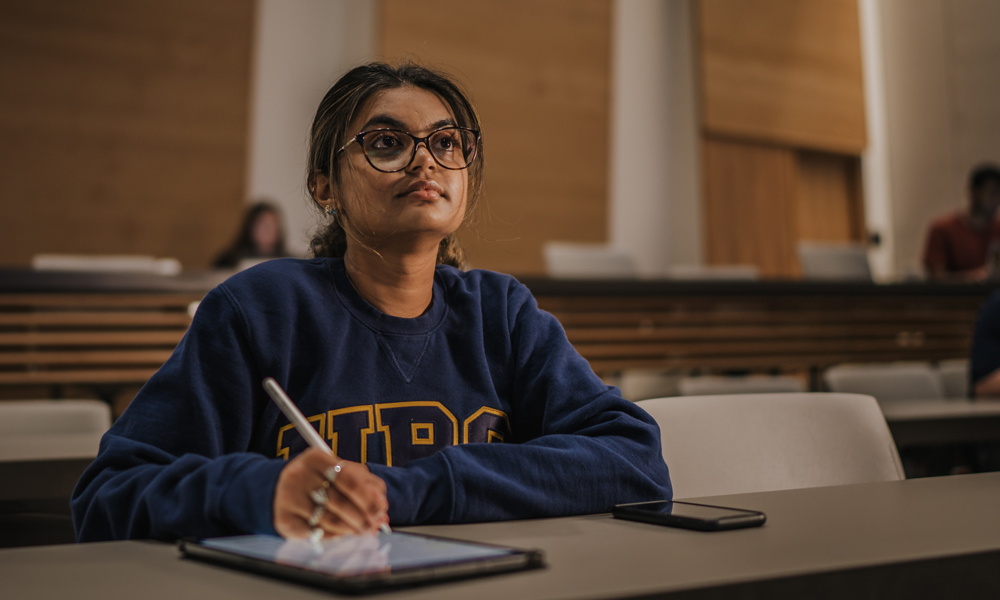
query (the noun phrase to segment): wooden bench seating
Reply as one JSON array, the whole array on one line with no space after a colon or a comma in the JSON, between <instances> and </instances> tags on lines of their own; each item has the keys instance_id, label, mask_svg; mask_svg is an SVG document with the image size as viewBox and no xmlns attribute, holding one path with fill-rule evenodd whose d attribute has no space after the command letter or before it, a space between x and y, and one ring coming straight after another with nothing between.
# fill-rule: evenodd
<instances>
[{"instance_id":1,"label":"wooden bench seating","mask_svg":"<svg viewBox=\"0 0 1000 600\"><path fill-rule=\"evenodd\" d=\"M42 294L0 294L0 385L125 384L142 384L166 361L190 324L188 306L202 297L200 293L46 293Z\"/></svg>"},{"instance_id":2,"label":"wooden bench seating","mask_svg":"<svg viewBox=\"0 0 1000 600\"><path fill-rule=\"evenodd\" d=\"M552 313L562 323L571 342L598 374L609 374L626 369L727 370L816 370L842 362L932 361L968 357L973 325L984 295L879 297L868 295L839 297L819 296L783 297L738 295L696 296L570 296L536 292L540 307Z\"/></svg>"},{"instance_id":3,"label":"wooden bench seating","mask_svg":"<svg viewBox=\"0 0 1000 600\"><path fill-rule=\"evenodd\" d=\"M975 318L990 286L902 284L889 286L800 282L756 282L578 281L522 279L538 300L540 307L554 314L565 327L569 339L599 375L612 374L628 369L727 371L817 371L841 362L932 361L967 357ZM169 356L190 323L187 307L224 279L225 273L164 279L113 278L111 291L102 291L107 281L80 277L72 282L76 289L61 288L67 277L40 281L38 274L20 275L6 289L0 284L0 386L85 384L99 390L144 383Z\"/></svg>"}]
</instances>

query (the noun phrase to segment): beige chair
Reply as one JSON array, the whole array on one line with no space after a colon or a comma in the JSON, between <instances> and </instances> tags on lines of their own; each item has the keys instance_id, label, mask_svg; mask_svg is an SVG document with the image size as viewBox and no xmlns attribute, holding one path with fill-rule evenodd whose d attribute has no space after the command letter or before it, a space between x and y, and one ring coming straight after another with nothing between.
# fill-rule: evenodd
<instances>
[{"instance_id":1,"label":"beige chair","mask_svg":"<svg viewBox=\"0 0 1000 600\"><path fill-rule=\"evenodd\" d=\"M806 385L801 379L788 376L698 376L696 377L686 377L680 380L678 387L681 396L693 396L768 393L783 393L806 392Z\"/></svg>"},{"instance_id":2,"label":"beige chair","mask_svg":"<svg viewBox=\"0 0 1000 600\"><path fill-rule=\"evenodd\" d=\"M730 264L732 265L671 265L662 267L663 276L668 279L714 281L751 281L759 279L759 268L753 265Z\"/></svg>"},{"instance_id":3,"label":"beige chair","mask_svg":"<svg viewBox=\"0 0 1000 600\"><path fill-rule=\"evenodd\" d=\"M636 404L651 414L660 426L664 458L670 470L675 497L684 498L905 479L895 445L878 405L870 396L848 394L792 393L677 397L646 400Z\"/></svg>"},{"instance_id":4,"label":"beige chair","mask_svg":"<svg viewBox=\"0 0 1000 600\"><path fill-rule=\"evenodd\" d=\"M958 359L943 361L938 364L938 372L940 376L942 391L945 398L965 398L969 397L969 361L965 359Z\"/></svg>"},{"instance_id":5,"label":"beige chair","mask_svg":"<svg viewBox=\"0 0 1000 600\"><path fill-rule=\"evenodd\" d=\"M69 508L69 500L74 486L85 468L97 454L101 437L111 424L111 413L106 403L90 400L23 400L19 401L0 401L0 486L0 548L74 543L75 535Z\"/></svg>"},{"instance_id":6,"label":"beige chair","mask_svg":"<svg viewBox=\"0 0 1000 600\"><path fill-rule=\"evenodd\" d=\"M660 370L632 369L627 369L620 372L611 384L619 387L624 398L633 401L678 395L677 386L680 376L672 373Z\"/></svg>"},{"instance_id":7,"label":"beige chair","mask_svg":"<svg viewBox=\"0 0 1000 600\"><path fill-rule=\"evenodd\" d=\"M543 254L548 275L555 278L576 278L591 279L614 278L636 278L636 268L633 257L625 250L602 244L550 241L543 244Z\"/></svg>"},{"instance_id":8,"label":"beige chair","mask_svg":"<svg viewBox=\"0 0 1000 600\"><path fill-rule=\"evenodd\" d=\"M182 264L175 258L156 258L152 256L140 255L95 255L73 254L40 254L34 256L32 260L32 268L37 271L116 273L126 273L171 276L178 275L182 270Z\"/></svg>"},{"instance_id":9,"label":"beige chair","mask_svg":"<svg viewBox=\"0 0 1000 600\"><path fill-rule=\"evenodd\" d=\"M831 392L865 394L873 396L880 401L931 399L940 399L944 397L940 374L929 363L891 363L887 364L844 364L829 368L824 376L828 388Z\"/></svg>"},{"instance_id":10,"label":"beige chair","mask_svg":"<svg viewBox=\"0 0 1000 600\"><path fill-rule=\"evenodd\" d=\"M91 458L96 457L101 437L111 426L111 413L107 404L94 400L25 400L21 401L0 401L0 461L17 461L74 458Z\"/></svg>"}]
</instances>

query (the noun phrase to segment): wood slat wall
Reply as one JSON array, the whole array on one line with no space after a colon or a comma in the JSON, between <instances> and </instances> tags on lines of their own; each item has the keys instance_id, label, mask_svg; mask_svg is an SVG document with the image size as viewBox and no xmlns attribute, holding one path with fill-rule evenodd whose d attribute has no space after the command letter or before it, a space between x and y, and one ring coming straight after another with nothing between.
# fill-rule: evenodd
<instances>
[{"instance_id":1,"label":"wood slat wall","mask_svg":"<svg viewBox=\"0 0 1000 600\"><path fill-rule=\"evenodd\" d=\"M145 254L176 257L187 267L205 267L236 232L243 208L254 0L172 0L166 3L141 0L0 0L0 213L0 264L25 265L38 253Z\"/></svg>"},{"instance_id":2,"label":"wood slat wall","mask_svg":"<svg viewBox=\"0 0 1000 600\"><path fill-rule=\"evenodd\" d=\"M982 297L815 297L721 296L689 297L565 297L539 296L539 306L553 314L564 325L569 339L598 374L610 374L626 369L707 370L814 370L844 362L881 362L903 360L940 360L968 357L972 328Z\"/></svg>"},{"instance_id":3,"label":"wood slat wall","mask_svg":"<svg viewBox=\"0 0 1000 600\"><path fill-rule=\"evenodd\" d=\"M706 257L710 264L755 264L765 277L798 277L799 269L796 248L799 241L858 242L866 239L859 156L866 144L863 85L858 10L856 0L700 0L698 8Z\"/></svg>"},{"instance_id":4,"label":"wood slat wall","mask_svg":"<svg viewBox=\"0 0 1000 600\"><path fill-rule=\"evenodd\" d=\"M978 288L954 295L914 288L903 293L872 288L852 295L831 290L787 287L775 291L773 284L747 283L739 289L726 288L692 293L686 285L617 296L614 282L593 291L568 293L532 287L552 282L525 280L543 308L560 320L570 341L598 374L610 375L627 369L813 371L842 362L877 362L903 360L939 360L967 357L973 324L988 289ZM168 358L189 325L188 304L201 298L201 293L121 293L115 294L51 293L47 294L0 294L0 398L29 397L18 392L28 386L39 386L42 398L66 386L88 387L107 399L119 398L118 411L132 398L118 394L127 387L132 395ZM638 282L653 285L663 282Z\"/></svg>"},{"instance_id":5,"label":"wood slat wall","mask_svg":"<svg viewBox=\"0 0 1000 600\"><path fill-rule=\"evenodd\" d=\"M706 254L709 264L754 264L764 277L796 277L800 272L796 248L799 242L864 242L866 237L861 193L860 160L855 157L805 151L778 146L706 136L703 140L704 200L706 231Z\"/></svg>"},{"instance_id":6,"label":"wood slat wall","mask_svg":"<svg viewBox=\"0 0 1000 600\"><path fill-rule=\"evenodd\" d=\"M460 234L472 266L522 274L544 273L541 246L547 240L600 242L606 239L609 126L611 3L606 0L483 0L472 2L465 0L383 0L380 26L381 54L389 60L411 58L454 74L468 86L483 122L486 165L486 199L470 229Z\"/></svg>"},{"instance_id":7,"label":"wood slat wall","mask_svg":"<svg viewBox=\"0 0 1000 600\"><path fill-rule=\"evenodd\" d=\"M0 294L0 385L9 386L83 384L99 384L103 386L141 385L166 361L183 336L190 322L187 306L201 298L202 294Z\"/></svg>"},{"instance_id":8,"label":"wood slat wall","mask_svg":"<svg viewBox=\"0 0 1000 600\"><path fill-rule=\"evenodd\" d=\"M847 154L859 154L866 147L866 138L859 20L857 0L700 0L699 5L699 29L702 88L702 119L706 131L712 134L776 143L781 145Z\"/></svg>"},{"instance_id":9,"label":"wood slat wall","mask_svg":"<svg viewBox=\"0 0 1000 600\"><path fill-rule=\"evenodd\" d=\"M796 156L796 239L806 241L835 242L851 241L861 242L866 239L861 181L861 163L858 157L806 151L797 151Z\"/></svg>"},{"instance_id":10,"label":"wood slat wall","mask_svg":"<svg viewBox=\"0 0 1000 600\"><path fill-rule=\"evenodd\" d=\"M781 147L705 137L703 141L703 194L706 234L706 259L711 264L755 264L764 277L790 276L799 273L795 253L796 233L796 168L794 151Z\"/></svg>"}]
</instances>

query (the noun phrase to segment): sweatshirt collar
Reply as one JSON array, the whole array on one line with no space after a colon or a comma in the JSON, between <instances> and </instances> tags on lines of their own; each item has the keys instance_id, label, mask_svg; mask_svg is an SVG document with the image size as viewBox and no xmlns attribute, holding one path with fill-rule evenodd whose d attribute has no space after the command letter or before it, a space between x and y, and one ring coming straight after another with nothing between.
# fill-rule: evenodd
<instances>
[{"instance_id":1,"label":"sweatshirt collar","mask_svg":"<svg viewBox=\"0 0 1000 600\"><path fill-rule=\"evenodd\" d=\"M405 318L388 315L373 306L360 296L347 276L342 258L330 258L328 262L333 278L338 297L347 310L356 318L369 327L383 333L412 335L425 334L435 328L444 318L447 308L444 296L444 288L441 284L439 271L435 271L432 302L429 308L420 316L413 318Z\"/></svg>"}]
</instances>

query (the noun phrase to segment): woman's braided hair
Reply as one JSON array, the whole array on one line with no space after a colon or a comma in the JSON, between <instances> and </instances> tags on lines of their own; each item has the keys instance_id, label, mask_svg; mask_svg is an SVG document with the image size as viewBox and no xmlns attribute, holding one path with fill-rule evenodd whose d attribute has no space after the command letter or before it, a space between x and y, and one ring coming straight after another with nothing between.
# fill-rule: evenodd
<instances>
[{"instance_id":1,"label":"woman's braided hair","mask_svg":"<svg viewBox=\"0 0 1000 600\"><path fill-rule=\"evenodd\" d=\"M445 101L453 113L458 126L481 131L478 114L462 89L447 75L409 62L396 66L381 62L372 62L350 70L333 85L320 103L311 128L307 173L307 189L313 189L315 177L321 174L330 178L332 189L339 190L342 183L336 164L338 156L335 151L347 143L348 129L357 111L375 94L387 90L410 86L430 91ZM341 208L313 237L310 244L313 254L318 257L343 257L347 248L347 235L341 219L348 218ZM466 213L468 219L482 194L484 165L482 142L480 142L476 159L468 168L469 190ZM441 240L436 263L463 268L465 260L464 253L454 233Z\"/></svg>"}]
</instances>

